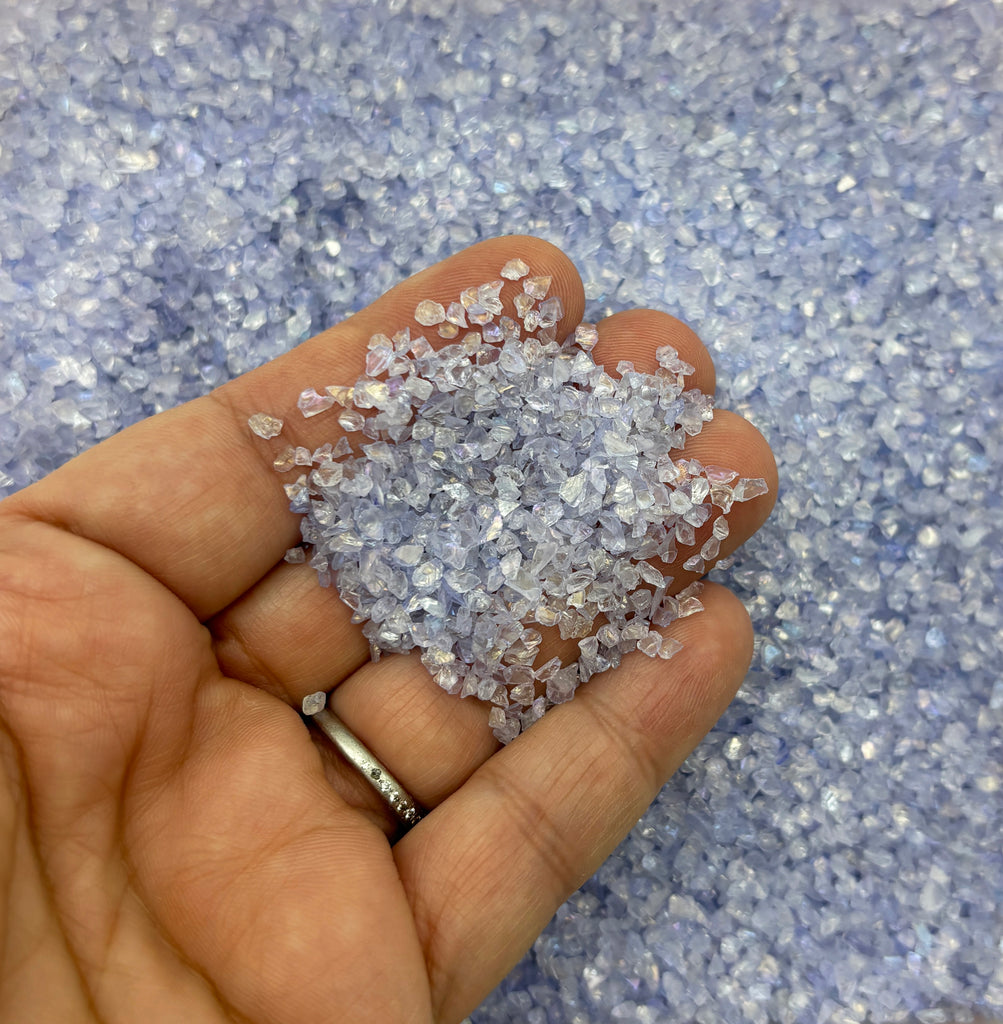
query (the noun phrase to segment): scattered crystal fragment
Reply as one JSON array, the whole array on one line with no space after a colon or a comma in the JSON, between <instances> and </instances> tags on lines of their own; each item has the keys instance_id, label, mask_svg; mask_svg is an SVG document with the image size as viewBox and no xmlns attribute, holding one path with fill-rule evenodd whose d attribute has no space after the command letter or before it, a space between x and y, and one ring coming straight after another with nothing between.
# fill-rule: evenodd
<instances>
[{"instance_id":1,"label":"scattered crystal fragment","mask_svg":"<svg viewBox=\"0 0 1003 1024\"><path fill-rule=\"evenodd\" d=\"M637 641L637 650L649 657L653 658L657 656L661 649L663 641L662 635L654 631L649 631Z\"/></svg>"},{"instance_id":2,"label":"scattered crystal fragment","mask_svg":"<svg viewBox=\"0 0 1003 1024\"><path fill-rule=\"evenodd\" d=\"M291 564L303 564L306 560L306 555L304 549L300 545L287 550L284 555L284 561Z\"/></svg>"},{"instance_id":3,"label":"scattered crystal fragment","mask_svg":"<svg viewBox=\"0 0 1003 1024\"><path fill-rule=\"evenodd\" d=\"M659 657L663 659L668 660L683 649L683 644L679 641L673 638L664 638L658 652Z\"/></svg>"},{"instance_id":4,"label":"scattered crystal fragment","mask_svg":"<svg viewBox=\"0 0 1003 1024\"><path fill-rule=\"evenodd\" d=\"M734 485L733 490L734 500L746 501L764 494L768 493L768 486L763 478L748 478L740 481Z\"/></svg>"},{"instance_id":5,"label":"scattered crystal fragment","mask_svg":"<svg viewBox=\"0 0 1003 1024\"><path fill-rule=\"evenodd\" d=\"M551 276L538 276L529 278L523 281L523 292L537 301L545 298L552 281Z\"/></svg>"},{"instance_id":6,"label":"scattered crystal fragment","mask_svg":"<svg viewBox=\"0 0 1003 1024\"><path fill-rule=\"evenodd\" d=\"M361 413L347 409L338 416L338 421L342 428L347 431L356 431L361 430L365 422L365 418Z\"/></svg>"},{"instance_id":7,"label":"scattered crystal fragment","mask_svg":"<svg viewBox=\"0 0 1003 1024\"><path fill-rule=\"evenodd\" d=\"M296 405L305 418L313 417L331 408L335 403L335 398L329 394L321 395L313 387L302 390Z\"/></svg>"},{"instance_id":8,"label":"scattered crystal fragment","mask_svg":"<svg viewBox=\"0 0 1003 1024\"><path fill-rule=\"evenodd\" d=\"M438 335L443 338L449 340L455 339L459 333L459 327L452 323L443 323L438 326L437 331Z\"/></svg>"},{"instance_id":9,"label":"scattered crystal fragment","mask_svg":"<svg viewBox=\"0 0 1003 1024\"><path fill-rule=\"evenodd\" d=\"M368 350L366 358L365 371L368 376L375 377L380 375L387 371L394 359L394 349L389 346L380 346Z\"/></svg>"},{"instance_id":10,"label":"scattered crystal fragment","mask_svg":"<svg viewBox=\"0 0 1003 1024\"><path fill-rule=\"evenodd\" d=\"M278 472L288 472L297 464L295 459L296 449L292 446L287 445L278 453L273 461L273 468Z\"/></svg>"},{"instance_id":11,"label":"scattered crystal fragment","mask_svg":"<svg viewBox=\"0 0 1003 1024\"><path fill-rule=\"evenodd\" d=\"M442 323L446 316L446 311L440 303L426 299L420 302L416 308L414 315L416 321L423 326L434 326Z\"/></svg>"},{"instance_id":12,"label":"scattered crystal fragment","mask_svg":"<svg viewBox=\"0 0 1003 1024\"><path fill-rule=\"evenodd\" d=\"M514 303L516 308L517 314L520 318L525 319L526 315L535 307L535 299L531 296L525 293L521 293L515 296Z\"/></svg>"},{"instance_id":13,"label":"scattered crystal fragment","mask_svg":"<svg viewBox=\"0 0 1003 1024\"><path fill-rule=\"evenodd\" d=\"M502 277L508 280L518 280L526 276L530 271L530 267L526 262L519 258L512 258L503 267L500 273Z\"/></svg>"},{"instance_id":14,"label":"scattered crystal fragment","mask_svg":"<svg viewBox=\"0 0 1003 1024\"><path fill-rule=\"evenodd\" d=\"M563 306L560 299L556 296L544 300L539 307L539 327L546 328L554 327L563 316Z\"/></svg>"},{"instance_id":15,"label":"scattered crystal fragment","mask_svg":"<svg viewBox=\"0 0 1003 1024\"><path fill-rule=\"evenodd\" d=\"M598 334L597 325L590 323L581 323L575 329L573 342L582 349L588 352L592 351L598 342Z\"/></svg>"},{"instance_id":16,"label":"scattered crystal fragment","mask_svg":"<svg viewBox=\"0 0 1003 1024\"><path fill-rule=\"evenodd\" d=\"M266 413L260 412L251 416L248 420L248 426L255 435L265 439L269 439L278 436L282 429L283 425L283 421Z\"/></svg>"},{"instance_id":17,"label":"scattered crystal fragment","mask_svg":"<svg viewBox=\"0 0 1003 1024\"><path fill-rule=\"evenodd\" d=\"M311 716L315 715L326 707L327 703L327 694L323 691L318 691L307 695L303 698L301 706L302 713L306 716Z\"/></svg>"},{"instance_id":18,"label":"scattered crystal fragment","mask_svg":"<svg viewBox=\"0 0 1003 1024\"><path fill-rule=\"evenodd\" d=\"M720 549L720 539L713 535L705 541L700 550L699 554L702 559L709 561L716 558Z\"/></svg>"}]
</instances>

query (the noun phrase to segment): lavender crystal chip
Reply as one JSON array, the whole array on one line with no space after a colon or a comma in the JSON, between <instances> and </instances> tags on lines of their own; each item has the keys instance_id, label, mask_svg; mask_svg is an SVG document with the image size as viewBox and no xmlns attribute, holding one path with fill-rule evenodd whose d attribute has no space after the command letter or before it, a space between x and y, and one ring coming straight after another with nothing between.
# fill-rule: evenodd
<instances>
[{"instance_id":1,"label":"lavender crystal chip","mask_svg":"<svg viewBox=\"0 0 1003 1024\"><path fill-rule=\"evenodd\" d=\"M431 300L421 300L416 309L414 315L416 321L423 326L435 326L442 323L446 318L446 311L442 305Z\"/></svg>"},{"instance_id":2,"label":"lavender crystal chip","mask_svg":"<svg viewBox=\"0 0 1003 1024\"><path fill-rule=\"evenodd\" d=\"M313 388L307 388L300 394L297 405L303 416L307 418L315 416L331 408L335 403L335 398L329 394L321 395Z\"/></svg>"},{"instance_id":3,"label":"lavender crystal chip","mask_svg":"<svg viewBox=\"0 0 1003 1024\"><path fill-rule=\"evenodd\" d=\"M260 412L249 417L248 426L255 435L264 439L269 439L279 435L283 427L283 421L266 413Z\"/></svg>"},{"instance_id":4,"label":"lavender crystal chip","mask_svg":"<svg viewBox=\"0 0 1003 1024\"><path fill-rule=\"evenodd\" d=\"M500 272L501 277L510 280L518 280L526 276L530 271L530 266L523 260L519 258L513 258L504 265Z\"/></svg>"},{"instance_id":5,"label":"lavender crystal chip","mask_svg":"<svg viewBox=\"0 0 1003 1024\"><path fill-rule=\"evenodd\" d=\"M327 694L323 691L318 691L307 695L303 698L301 706L302 713L307 716L313 716L325 708L327 704Z\"/></svg>"},{"instance_id":6,"label":"lavender crystal chip","mask_svg":"<svg viewBox=\"0 0 1003 1024\"><path fill-rule=\"evenodd\" d=\"M682 645L659 631L701 608L698 583L671 597L659 558L670 561L696 545L697 533L719 508L763 493L764 481L740 479L731 471L670 455L714 415L711 398L685 386L691 368L669 347L658 349L659 374L643 374L622 360L614 378L591 358L599 334L594 324L577 325L570 348L557 344L557 327L565 312L559 296L546 297L552 279L532 273L522 261L509 261L499 279L465 290L447 308L425 299L414 314L423 326L479 327L437 351L407 330L373 336L367 349L366 374L351 385L304 391L299 404L306 416L338 402L340 428L364 436L357 454L343 437L316 450L288 449L275 462L280 471L305 464L313 470L285 487L292 509L303 514L302 533L322 585L333 579L377 656L381 651L407 653L417 647L428 670L446 691L492 703L491 726L502 743L511 740L554 705L570 700L579 685L636 649L650 657L671 658ZM534 623L579 641L578 662L563 666L557 658L535 669L543 638ZM690 550L683 566L701 572L728 532L720 513L698 551ZM505 314L500 295L505 279L523 281L513 305L523 324Z\"/></svg>"}]
</instances>

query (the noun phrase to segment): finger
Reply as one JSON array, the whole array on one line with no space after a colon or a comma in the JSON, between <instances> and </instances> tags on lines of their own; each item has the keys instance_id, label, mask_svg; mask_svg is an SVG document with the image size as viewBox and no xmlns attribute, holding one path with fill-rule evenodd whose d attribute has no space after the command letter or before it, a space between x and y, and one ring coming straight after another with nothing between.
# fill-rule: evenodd
<instances>
[{"instance_id":1,"label":"finger","mask_svg":"<svg viewBox=\"0 0 1003 1024\"><path fill-rule=\"evenodd\" d=\"M276 360L191 403L140 423L75 459L39 483L8 499L18 511L84 536L123 554L173 590L202 620L229 604L271 568L297 537L298 525L270 465L276 450L286 444L310 446L314 438L337 440L338 429L323 417L305 421L296 409L297 396L305 387L354 382L362 371L367 340L374 332L417 327L413 313L421 298L452 302L463 288L493 280L508 258L522 257L536 273L552 276L551 293L563 298L566 325L578 322L585 304L581 282L572 264L558 249L539 239L513 236L482 242L410 278L369 307ZM289 418L287 429L271 446L250 434L246 419L261 410ZM510 304L520 285L508 281L501 297Z\"/></svg>"},{"instance_id":2,"label":"finger","mask_svg":"<svg viewBox=\"0 0 1003 1024\"><path fill-rule=\"evenodd\" d=\"M658 348L668 345L675 348L680 357L694 367L694 373L687 378L687 387L696 388L707 394L714 394L716 377L711 355L697 335L684 323L664 312L650 309L633 309L613 314L598 323L599 339L593 351L594 362L614 370L619 360L631 361L639 372L653 373L659 368L655 354Z\"/></svg>"},{"instance_id":3,"label":"finger","mask_svg":"<svg viewBox=\"0 0 1003 1024\"><path fill-rule=\"evenodd\" d=\"M210 624L223 669L234 677L248 680L296 703L306 694L319 689L329 689L368 660L369 649L348 609L317 585L314 574L302 566L278 566ZM652 373L657 366L654 352L662 345L671 345L695 370L690 383L709 393L714 387L713 363L704 345L688 327L669 315L655 310L632 310L612 315L599 323L599 340L593 353L595 361L614 367L620 359L632 360L639 369ZM764 440L753 429L731 450L727 434L744 429L735 425L721 432L713 420L695 440L701 457L716 450L714 461L742 467L743 476L766 475L775 482L775 465ZM748 521L736 529L721 554L730 551L764 521L772 502L758 498L757 514L741 513ZM345 675L340 677L331 672L336 657Z\"/></svg>"},{"instance_id":4,"label":"finger","mask_svg":"<svg viewBox=\"0 0 1003 1024\"><path fill-rule=\"evenodd\" d=\"M575 700L553 710L523 736L483 764L467 783L394 848L398 869L413 906L420 939L425 943L437 1019L457 1021L478 1004L531 944L564 899L590 876L639 818L662 785L718 717L742 680L752 653L750 621L739 602L722 588L709 585L705 593L706 613L675 622L669 631L686 645L670 663L631 656L631 670L596 677Z\"/></svg>"}]
</instances>

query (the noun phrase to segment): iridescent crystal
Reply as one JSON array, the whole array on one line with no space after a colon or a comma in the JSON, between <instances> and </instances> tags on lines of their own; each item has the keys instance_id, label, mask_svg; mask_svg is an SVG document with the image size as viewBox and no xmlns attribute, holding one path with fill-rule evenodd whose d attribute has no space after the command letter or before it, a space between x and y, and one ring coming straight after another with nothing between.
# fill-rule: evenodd
<instances>
[{"instance_id":1,"label":"iridescent crystal","mask_svg":"<svg viewBox=\"0 0 1003 1024\"><path fill-rule=\"evenodd\" d=\"M523 260L519 258L512 258L502 268L500 272L501 277L510 280L518 280L526 276L530 271L529 265Z\"/></svg>"},{"instance_id":2,"label":"iridescent crystal","mask_svg":"<svg viewBox=\"0 0 1003 1024\"><path fill-rule=\"evenodd\" d=\"M307 388L301 392L297 402L297 407L305 418L313 417L331 408L335 403L334 397L329 394L321 395L313 388Z\"/></svg>"},{"instance_id":3,"label":"iridescent crystal","mask_svg":"<svg viewBox=\"0 0 1003 1024\"><path fill-rule=\"evenodd\" d=\"M443 322L447 316L444 307L439 303L427 299L421 301L416 308L414 315L415 320L423 326L434 326Z\"/></svg>"},{"instance_id":4,"label":"iridescent crystal","mask_svg":"<svg viewBox=\"0 0 1003 1024\"><path fill-rule=\"evenodd\" d=\"M252 432L259 437L269 439L279 435L283 426L283 420L262 412L251 415L247 422Z\"/></svg>"}]
</instances>

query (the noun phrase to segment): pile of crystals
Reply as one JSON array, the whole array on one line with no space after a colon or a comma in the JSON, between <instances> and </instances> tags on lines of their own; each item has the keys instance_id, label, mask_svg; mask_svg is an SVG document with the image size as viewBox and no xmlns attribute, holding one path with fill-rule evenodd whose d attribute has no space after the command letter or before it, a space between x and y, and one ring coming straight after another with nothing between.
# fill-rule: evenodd
<instances>
[{"instance_id":1,"label":"pile of crystals","mask_svg":"<svg viewBox=\"0 0 1003 1024\"><path fill-rule=\"evenodd\" d=\"M668 659L682 646L658 630L701 609L697 582L673 596L663 567L692 549L682 566L699 574L716 558L729 529L725 515L733 504L766 492L763 479L742 479L732 470L673 455L712 418L712 398L684 384L693 369L668 345L656 351L659 368L653 376L622 360L612 376L590 354L599 337L594 324L581 323L562 345L555 340L563 311L559 297L547 297L551 278L533 276L524 260L507 262L498 280L465 290L448 308L426 299L417 306L414 320L449 342L438 349L409 329L370 338L364 374L353 385L304 390L297 404L307 418L334 408L345 436L314 451L286 446L274 460L277 471L313 467L285 488L293 510L304 515L301 532L322 585L334 582L371 644L373 654L421 650L421 659L439 685L452 694L476 696L492 705L489 722L498 739L507 743L595 674L617 665L630 650ZM569 665L556 656L537 665L544 636L538 626L578 640L579 657ZM278 436L282 422L261 412L250 418L251 429L263 437ZM510 318L500 298L505 279L523 282ZM710 530L697 550L697 532L713 518ZM302 547L286 554L289 561L307 560Z\"/></svg>"}]
</instances>

